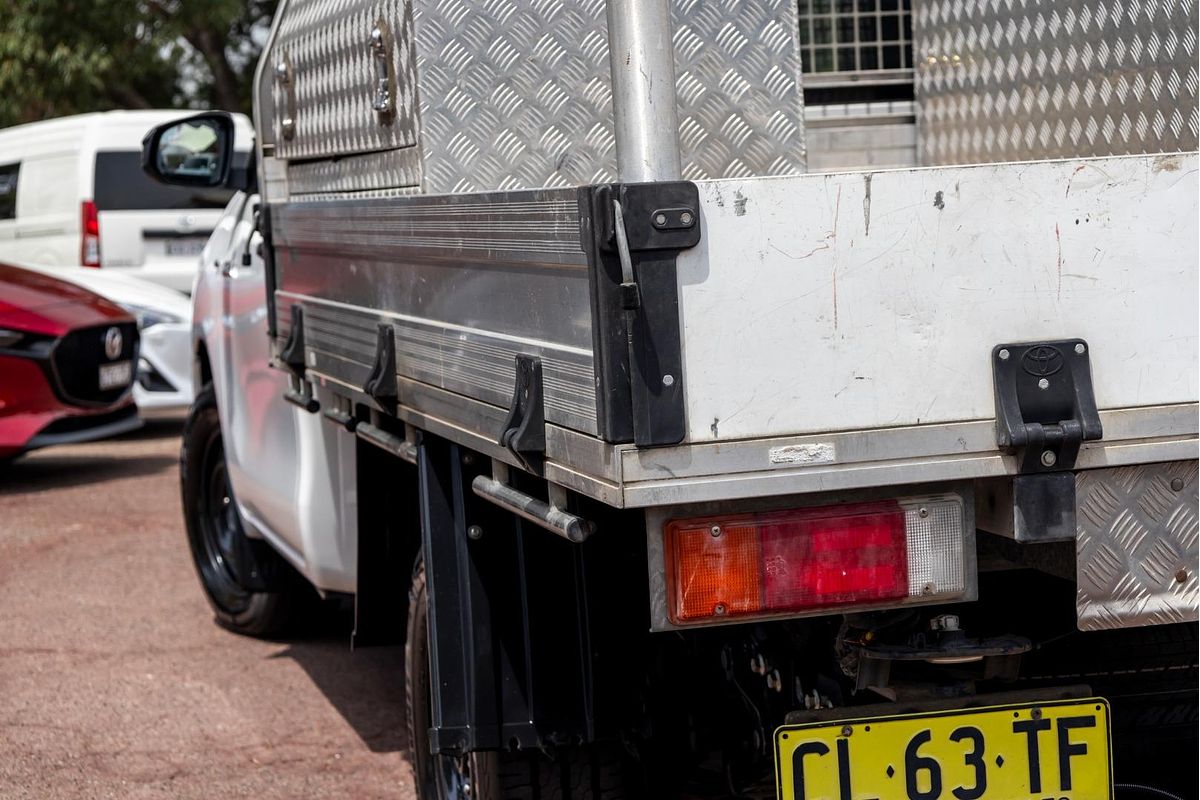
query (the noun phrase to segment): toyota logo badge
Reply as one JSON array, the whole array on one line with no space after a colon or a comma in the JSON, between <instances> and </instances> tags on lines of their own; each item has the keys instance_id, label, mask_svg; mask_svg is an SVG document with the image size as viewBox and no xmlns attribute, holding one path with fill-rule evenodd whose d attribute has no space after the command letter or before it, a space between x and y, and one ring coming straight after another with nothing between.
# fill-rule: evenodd
<instances>
[{"instance_id":1,"label":"toyota logo badge","mask_svg":"<svg viewBox=\"0 0 1200 800\"><path fill-rule=\"evenodd\" d=\"M115 360L120 356L123 348L123 336L118 327L110 327L106 332L104 338L104 350L105 354L109 360Z\"/></svg>"}]
</instances>

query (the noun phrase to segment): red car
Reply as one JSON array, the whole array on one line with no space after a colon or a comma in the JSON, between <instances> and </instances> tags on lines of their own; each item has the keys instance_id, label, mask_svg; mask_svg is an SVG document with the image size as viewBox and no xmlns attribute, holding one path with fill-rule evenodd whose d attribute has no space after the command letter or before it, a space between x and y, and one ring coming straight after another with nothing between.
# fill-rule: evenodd
<instances>
[{"instance_id":1,"label":"red car","mask_svg":"<svg viewBox=\"0 0 1200 800\"><path fill-rule=\"evenodd\" d=\"M140 423L130 394L137 361L138 332L135 318L116 305L81 288L38 272L0 264L0 461L8 460L37 447L102 438L137 428Z\"/></svg>"}]
</instances>

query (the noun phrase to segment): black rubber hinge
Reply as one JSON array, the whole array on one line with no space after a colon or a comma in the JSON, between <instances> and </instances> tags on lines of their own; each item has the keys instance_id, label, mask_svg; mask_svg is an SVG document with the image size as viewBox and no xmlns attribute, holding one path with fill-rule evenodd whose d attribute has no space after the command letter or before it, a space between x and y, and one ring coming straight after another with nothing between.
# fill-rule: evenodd
<instances>
[{"instance_id":1,"label":"black rubber hinge","mask_svg":"<svg viewBox=\"0 0 1200 800\"><path fill-rule=\"evenodd\" d=\"M671 445L680 442L686 434L682 348L676 259L680 251L694 246L702 239L698 189L692 182L682 181L628 184L613 184L585 187L580 204L585 246L588 250L593 318L593 348L596 355L598 424L602 438L610 442L632 441L639 446ZM623 274L614 203L619 202L633 275Z\"/></svg>"},{"instance_id":2,"label":"black rubber hinge","mask_svg":"<svg viewBox=\"0 0 1200 800\"><path fill-rule=\"evenodd\" d=\"M394 413L398 400L397 368L396 364L395 341L392 328L389 324L380 323L377 327L377 339L374 364L363 386L363 392L376 401L384 410Z\"/></svg>"},{"instance_id":3,"label":"black rubber hinge","mask_svg":"<svg viewBox=\"0 0 1200 800\"><path fill-rule=\"evenodd\" d=\"M298 377L303 377L305 370L305 340L303 320L303 307L295 303L291 308L291 324L288 338L280 352L280 360Z\"/></svg>"},{"instance_id":4,"label":"black rubber hinge","mask_svg":"<svg viewBox=\"0 0 1200 800\"><path fill-rule=\"evenodd\" d=\"M999 345L992 349L991 359L993 368L998 446L1008 452L1018 455L1022 475L1074 469L1081 443L1102 438L1103 432L1094 396L1087 343L1080 339Z\"/></svg>"},{"instance_id":5,"label":"black rubber hinge","mask_svg":"<svg viewBox=\"0 0 1200 800\"><path fill-rule=\"evenodd\" d=\"M515 358L516 372L512 402L498 442L512 453L532 472L541 473L546 448L544 398L541 361L537 357L525 354L517 354Z\"/></svg>"}]
</instances>

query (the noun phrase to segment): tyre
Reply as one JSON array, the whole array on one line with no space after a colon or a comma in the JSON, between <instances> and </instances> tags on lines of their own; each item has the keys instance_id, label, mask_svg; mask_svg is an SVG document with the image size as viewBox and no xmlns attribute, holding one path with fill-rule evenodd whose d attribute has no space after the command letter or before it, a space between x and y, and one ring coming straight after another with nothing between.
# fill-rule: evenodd
<instances>
[{"instance_id":1,"label":"tyre","mask_svg":"<svg viewBox=\"0 0 1200 800\"><path fill-rule=\"evenodd\" d=\"M194 565L217 622L236 633L265 638L291 631L297 615L315 597L312 589L276 551L263 541L246 537L230 485L213 386L208 382L197 395L186 420L180 459L181 493L187 535Z\"/></svg>"},{"instance_id":2,"label":"tyre","mask_svg":"<svg viewBox=\"0 0 1200 800\"><path fill-rule=\"evenodd\" d=\"M485 752L473 753L464 758L436 756L429 752L428 733L431 723L431 702L426 583L423 563L418 560L411 587L405 655L405 689L409 749L418 797L422 800L628 800L631 796L624 784L624 766L621 758L607 756L601 747L573 748L559 752L554 760L540 754Z\"/></svg>"}]
</instances>

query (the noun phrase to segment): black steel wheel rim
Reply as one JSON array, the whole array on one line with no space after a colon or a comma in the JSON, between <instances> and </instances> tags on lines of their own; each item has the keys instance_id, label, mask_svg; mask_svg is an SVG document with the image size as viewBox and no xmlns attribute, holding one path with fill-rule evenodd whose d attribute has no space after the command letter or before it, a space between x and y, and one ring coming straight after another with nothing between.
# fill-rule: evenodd
<instances>
[{"instance_id":1,"label":"black steel wheel rim","mask_svg":"<svg viewBox=\"0 0 1200 800\"><path fill-rule=\"evenodd\" d=\"M244 612L248 607L251 597L239 578L246 566L245 562L250 553L236 508L228 476L220 431L213 432L205 443L201 465L201 483L199 497L199 546L197 556L199 570L207 588L218 605L227 612L235 615Z\"/></svg>"}]
</instances>

